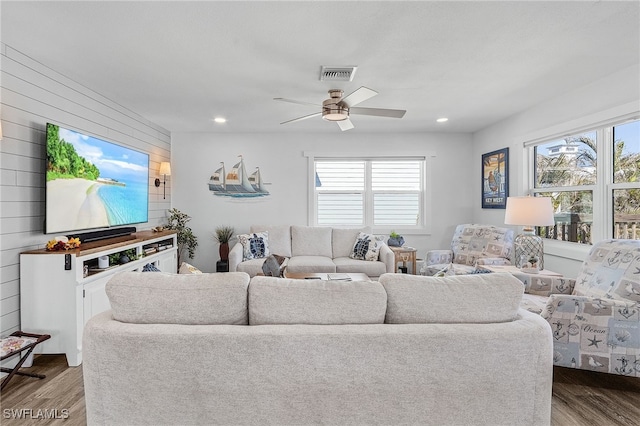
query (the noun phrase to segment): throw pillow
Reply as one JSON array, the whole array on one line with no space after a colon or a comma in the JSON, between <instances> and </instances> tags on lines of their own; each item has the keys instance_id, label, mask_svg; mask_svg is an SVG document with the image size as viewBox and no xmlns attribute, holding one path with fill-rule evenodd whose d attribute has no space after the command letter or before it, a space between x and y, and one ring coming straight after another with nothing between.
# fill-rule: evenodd
<instances>
[{"instance_id":1,"label":"throw pillow","mask_svg":"<svg viewBox=\"0 0 640 426\"><path fill-rule=\"evenodd\" d=\"M147 264L143 266L145 267L142 268L142 272L161 272L154 264L150 263Z\"/></svg>"},{"instance_id":2,"label":"throw pillow","mask_svg":"<svg viewBox=\"0 0 640 426\"><path fill-rule=\"evenodd\" d=\"M178 272L180 274L202 274L202 273L199 269L192 265L185 262L182 262Z\"/></svg>"},{"instance_id":3,"label":"throw pillow","mask_svg":"<svg viewBox=\"0 0 640 426\"><path fill-rule=\"evenodd\" d=\"M243 260L259 259L267 257L270 253L268 239L268 231L260 232L249 234L244 234L238 235L238 241L243 245Z\"/></svg>"},{"instance_id":4,"label":"throw pillow","mask_svg":"<svg viewBox=\"0 0 640 426\"><path fill-rule=\"evenodd\" d=\"M283 277L284 269L286 265L285 263L286 257L273 254L267 257L262 265L262 269L265 276L279 277Z\"/></svg>"},{"instance_id":5,"label":"throw pillow","mask_svg":"<svg viewBox=\"0 0 640 426\"><path fill-rule=\"evenodd\" d=\"M360 232L356 238L350 257L351 258L359 260L377 261L381 242L372 234Z\"/></svg>"}]
</instances>

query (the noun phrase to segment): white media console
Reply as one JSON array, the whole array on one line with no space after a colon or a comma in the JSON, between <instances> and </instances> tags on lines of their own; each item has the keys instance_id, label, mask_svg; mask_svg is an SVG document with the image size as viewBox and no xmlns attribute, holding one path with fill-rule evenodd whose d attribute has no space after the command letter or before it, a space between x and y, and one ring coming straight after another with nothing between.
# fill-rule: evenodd
<instances>
[{"instance_id":1,"label":"white media console","mask_svg":"<svg viewBox=\"0 0 640 426\"><path fill-rule=\"evenodd\" d=\"M65 353L69 366L79 366L82 361L82 334L85 323L93 316L111 308L105 292L105 284L116 272L141 270L146 264L151 263L163 272L177 273L177 240L175 231L143 231L126 236L85 243L78 249L66 251L58 251L34 250L20 253L20 273L21 329L33 333L51 334L51 338L39 345L34 352L49 354ZM133 250L138 258L129 262L99 269L98 258L119 253L127 250Z\"/></svg>"}]
</instances>

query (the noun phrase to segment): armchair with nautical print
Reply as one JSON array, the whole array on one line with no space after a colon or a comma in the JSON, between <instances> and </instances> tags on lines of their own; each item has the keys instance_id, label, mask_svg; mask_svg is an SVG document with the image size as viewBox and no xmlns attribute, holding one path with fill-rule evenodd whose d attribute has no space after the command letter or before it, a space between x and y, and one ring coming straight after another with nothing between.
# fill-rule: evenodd
<instances>
[{"instance_id":1,"label":"armchair with nautical print","mask_svg":"<svg viewBox=\"0 0 640 426\"><path fill-rule=\"evenodd\" d=\"M492 265L510 265L510 258L514 236L513 230L489 225L472 224L457 225L452 238L450 250L431 250L427 252L420 273L424 275L432 276L445 271L450 275L456 275L469 274L475 272L477 264Z\"/></svg>"},{"instance_id":2,"label":"armchair with nautical print","mask_svg":"<svg viewBox=\"0 0 640 426\"><path fill-rule=\"evenodd\" d=\"M511 274L520 280L525 287L521 307L533 313L540 314L544 311L551 294L563 294L568 295L572 294L575 284L575 279L559 276L552 276L540 274L535 274L520 272L515 272Z\"/></svg>"},{"instance_id":3,"label":"armchair with nautical print","mask_svg":"<svg viewBox=\"0 0 640 426\"><path fill-rule=\"evenodd\" d=\"M542 315L550 324L554 343L554 365L636 377L640 377L640 240L605 240L594 245L583 265L571 295L561 294L551 294Z\"/></svg>"}]
</instances>

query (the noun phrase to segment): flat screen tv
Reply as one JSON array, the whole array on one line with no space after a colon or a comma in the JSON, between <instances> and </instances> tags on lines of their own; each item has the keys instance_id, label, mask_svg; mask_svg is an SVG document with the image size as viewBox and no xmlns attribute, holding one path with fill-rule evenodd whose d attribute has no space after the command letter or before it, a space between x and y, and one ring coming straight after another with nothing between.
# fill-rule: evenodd
<instances>
[{"instance_id":1,"label":"flat screen tv","mask_svg":"<svg viewBox=\"0 0 640 426\"><path fill-rule=\"evenodd\" d=\"M147 154L49 123L46 130L47 163L46 178L46 210L45 233L70 233L89 229L104 228L148 222L149 154Z\"/></svg>"}]
</instances>

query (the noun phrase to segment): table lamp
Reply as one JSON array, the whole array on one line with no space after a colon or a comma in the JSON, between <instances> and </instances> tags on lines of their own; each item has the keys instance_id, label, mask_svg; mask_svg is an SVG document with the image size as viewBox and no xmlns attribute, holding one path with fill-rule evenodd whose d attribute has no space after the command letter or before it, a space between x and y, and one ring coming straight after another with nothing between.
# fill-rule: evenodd
<instances>
[{"instance_id":1,"label":"table lamp","mask_svg":"<svg viewBox=\"0 0 640 426\"><path fill-rule=\"evenodd\" d=\"M527 196L523 197L507 197L505 216L504 223L508 225L518 225L523 226L523 233L516 236L514 241L515 265L526 272L536 272L544 268L543 261L543 239L535 234L535 226L550 226L555 224L553 208L550 197L536 197Z\"/></svg>"}]
</instances>

